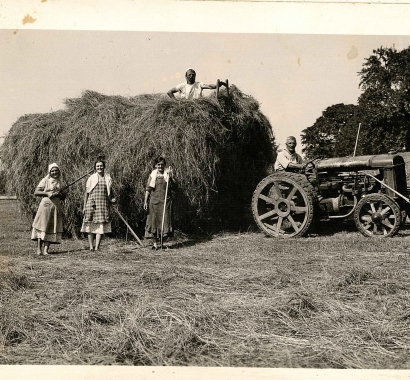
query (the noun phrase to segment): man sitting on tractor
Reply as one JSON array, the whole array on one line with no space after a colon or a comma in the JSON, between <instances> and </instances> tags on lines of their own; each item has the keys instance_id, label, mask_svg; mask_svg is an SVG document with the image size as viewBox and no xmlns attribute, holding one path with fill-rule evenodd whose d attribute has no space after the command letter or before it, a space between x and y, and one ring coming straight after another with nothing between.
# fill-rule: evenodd
<instances>
[{"instance_id":1,"label":"man sitting on tractor","mask_svg":"<svg viewBox=\"0 0 410 380\"><path fill-rule=\"evenodd\" d=\"M174 93L179 93L181 98L188 99L197 99L202 97L202 89L216 89L216 84L205 84L201 82L195 82L196 76L196 72L192 69L188 69L185 74L186 82L177 85L167 92L168 97L175 99Z\"/></svg>"},{"instance_id":2,"label":"man sitting on tractor","mask_svg":"<svg viewBox=\"0 0 410 380\"><path fill-rule=\"evenodd\" d=\"M301 156L295 152L296 145L297 145L296 139L293 135L286 138L286 148L279 152L276 159L274 167L275 172L285 171L299 173L304 174L313 187L316 188L317 182L316 175L313 170L314 166L312 161L304 164L302 164L303 161ZM317 198L319 201L324 198L319 194L316 194Z\"/></svg>"},{"instance_id":3,"label":"man sitting on tractor","mask_svg":"<svg viewBox=\"0 0 410 380\"><path fill-rule=\"evenodd\" d=\"M278 153L274 167L275 171L288 171L299 172L303 169L302 158L300 155L295 152L296 144L297 146L296 138L293 136L289 136L286 140L285 146L287 147Z\"/></svg>"}]
</instances>

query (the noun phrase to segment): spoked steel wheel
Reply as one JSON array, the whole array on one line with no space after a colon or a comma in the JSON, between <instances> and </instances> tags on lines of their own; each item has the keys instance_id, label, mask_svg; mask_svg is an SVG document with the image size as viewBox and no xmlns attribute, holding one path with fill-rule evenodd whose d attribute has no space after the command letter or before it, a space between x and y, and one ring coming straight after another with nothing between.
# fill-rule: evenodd
<instances>
[{"instance_id":1,"label":"spoked steel wheel","mask_svg":"<svg viewBox=\"0 0 410 380\"><path fill-rule=\"evenodd\" d=\"M289 238L287 237L301 236L306 233L312 222L314 211L314 202L313 187L307 180L305 176L299 174L280 172L267 177L259 183L253 195L252 202L252 209L254 218L258 226L266 233L271 236Z\"/></svg>"},{"instance_id":2,"label":"spoked steel wheel","mask_svg":"<svg viewBox=\"0 0 410 380\"><path fill-rule=\"evenodd\" d=\"M371 237L387 237L395 235L398 231L402 222L402 213L397 202L391 198L383 194L371 194L361 199L358 203L355 210L354 215L355 222L358 229L364 236Z\"/></svg>"}]
</instances>

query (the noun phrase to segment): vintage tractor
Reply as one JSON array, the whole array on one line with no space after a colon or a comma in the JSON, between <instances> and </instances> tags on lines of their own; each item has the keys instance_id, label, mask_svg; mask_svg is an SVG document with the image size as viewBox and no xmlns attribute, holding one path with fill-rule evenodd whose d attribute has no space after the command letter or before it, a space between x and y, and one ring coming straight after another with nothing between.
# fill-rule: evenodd
<instances>
[{"instance_id":1,"label":"vintage tractor","mask_svg":"<svg viewBox=\"0 0 410 380\"><path fill-rule=\"evenodd\" d=\"M261 230L274 237L281 237L285 238L303 236L316 221L335 219L353 219L358 229L364 236L373 237L387 237L395 235L404 223L408 213L410 203L406 181L405 162L401 155L393 153L389 154L312 160L306 164L302 173L283 172L276 172L261 181L254 192L252 200L252 209L255 221Z\"/></svg>"}]
</instances>

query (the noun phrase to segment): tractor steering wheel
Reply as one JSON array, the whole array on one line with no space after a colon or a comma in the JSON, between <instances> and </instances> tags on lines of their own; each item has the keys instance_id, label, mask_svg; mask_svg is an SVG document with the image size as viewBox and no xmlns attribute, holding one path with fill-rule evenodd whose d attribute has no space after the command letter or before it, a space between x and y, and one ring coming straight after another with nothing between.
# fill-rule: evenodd
<instances>
[{"instance_id":1,"label":"tractor steering wheel","mask_svg":"<svg viewBox=\"0 0 410 380\"><path fill-rule=\"evenodd\" d=\"M316 166L316 161L320 160L323 158L321 157L317 157L315 158L310 160L305 163L302 168L301 171L302 174L311 173L312 173Z\"/></svg>"}]
</instances>

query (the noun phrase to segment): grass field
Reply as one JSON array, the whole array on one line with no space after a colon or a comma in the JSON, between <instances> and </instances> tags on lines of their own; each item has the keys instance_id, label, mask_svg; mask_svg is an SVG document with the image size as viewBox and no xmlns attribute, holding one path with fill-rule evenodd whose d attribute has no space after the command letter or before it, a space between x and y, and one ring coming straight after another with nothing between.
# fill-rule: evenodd
<instances>
[{"instance_id":1,"label":"grass field","mask_svg":"<svg viewBox=\"0 0 410 380\"><path fill-rule=\"evenodd\" d=\"M102 242L103 251L97 254L89 253L86 240L66 240L48 257L34 255L35 243L30 240L30 223L20 215L16 201L0 201L0 364L81 364L170 365L274 367L301 368L347 368L410 369L410 233L406 228L396 237L383 240L366 239L350 227L324 225L321 235L287 240L275 240L257 232L222 234L199 240L183 236L178 237L173 249L155 252L124 240L107 239Z\"/></svg>"}]
</instances>

